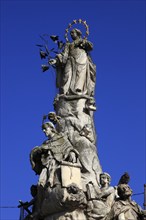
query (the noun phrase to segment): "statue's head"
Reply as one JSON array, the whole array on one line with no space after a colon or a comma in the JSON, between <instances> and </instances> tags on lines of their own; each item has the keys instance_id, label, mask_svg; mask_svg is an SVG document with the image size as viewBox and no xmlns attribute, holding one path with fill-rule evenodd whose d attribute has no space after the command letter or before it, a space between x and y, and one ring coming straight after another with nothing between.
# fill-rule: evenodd
<instances>
[{"instance_id":1,"label":"statue's head","mask_svg":"<svg viewBox=\"0 0 146 220\"><path fill-rule=\"evenodd\" d=\"M72 29L70 32L70 34L73 40L74 40L81 37L82 33L80 30L75 28L76 29Z\"/></svg>"},{"instance_id":2,"label":"statue's head","mask_svg":"<svg viewBox=\"0 0 146 220\"><path fill-rule=\"evenodd\" d=\"M43 122L42 129L43 133L44 132L46 136L50 136L51 133L56 133L56 130L54 124L50 122L45 122L44 124Z\"/></svg>"},{"instance_id":3,"label":"statue's head","mask_svg":"<svg viewBox=\"0 0 146 220\"><path fill-rule=\"evenodd\" d=\"M104 172L100 174L100 184L103 185L106 183L109 185L111 181L111 177L108 173Z\"/></svg>"},{"instance_id":4,"label":"statue's head","mask_svg":"<svg viewBox=\"0 0 146 220\"><path fill-rule=\"evenodd\" d=\"M119 186L118 184L117 191L117 192L119 196L121 199L125 199L129 198L132 194L132 190L128 184L120 184Z\"/></svg>"}]
</instances>

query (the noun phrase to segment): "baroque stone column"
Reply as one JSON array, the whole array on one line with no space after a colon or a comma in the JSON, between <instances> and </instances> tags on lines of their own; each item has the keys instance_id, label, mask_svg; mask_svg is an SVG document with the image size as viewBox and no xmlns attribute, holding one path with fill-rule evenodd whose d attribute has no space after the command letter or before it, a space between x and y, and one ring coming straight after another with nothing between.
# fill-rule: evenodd
<instances>
[{"instance_id":1,"label":"baroque stone column","mask_svg":"<svg viewBox=\"0 0 146 220\"><path fill-rule=\"evenodd\" d=\"M56 71L56 85L59 91L54 100L54 112L50 112L47 116L48 120L42 122L42 130L45 134L47 138L42 144L33 148L30 153L30 160L33 170L39 177L37 184L31 187L31 192L33 199L28 203L20 203L28 213L25 220L94 220L98 219L103 220L126 220L129 215L127 210L125 218L122 210L126 210L127 206L134 206L133 210L135 218L132 218L131 212L130 219L138 219L141 211L137 205L129 201L129 197L124 197L125 190L128 185L118 185L119 195L117 193L117 187L110 186L111 176L107 173L103 173L98 156L96 142L96 135L93 115L96 110L94 95L96 76L96 67L91 58L89 53L93 50L93 44L87 40L89 33L89 28L86 22L80 19L74 21L69 25L65 32L66 43L64 45L58 38L58 36L51 36L51 39L58 42L59 50L54 59L49 59L49 53L48 49L40 52L41 58L47 58L49 66L42 66L44 71L48 69L52 65ZM79 29L71 27L75 24L84 25L87 34L84 37ZM122 198L126 198L126 202L123 206ZM71 29L70 33L71 41L68 38L69 29ZM32 212L27 208L32 205ZM117 208L120 204L120 210Z\"/></svg>"},{"instance_id":2,"label":"baroque stone column","mask_svg":"<svg viewBox=\"0 0 146 220\"><path fill-rule=\"evenodd\" d=\"M88 53L93 49L93 44L87 40L89 28L85 21L79 20L72 21L74 22L69 27L70 29L73 24L79 23L84 25L86 29L86 37L83 38L80 30L75 28L70 31L71 41L70 43L66 34L66 43L61 52L57 54L55 58L48 61L50 65L54 65L56 69L56 85L59 89L59 93L54 100L54 116L59 118L56 123L54 119L52 122L54 123L48 122L43 123L42 128L48 138L42 145L34 148L31 152L30 157L32 168L39 176L39 180L37 184L37 194L35 198L34 206L32 214L30 217L35 220L43 219L46 220L69 220L73 219L80 220L88 219L87 212L88 201L93 197L96 197L95 192L100 187L99 176L102 171L96 148L96 136L93 117L93 113L96 109L94 97L94 93L96 76L96 67Z\"/></svg>"}]
</instances>

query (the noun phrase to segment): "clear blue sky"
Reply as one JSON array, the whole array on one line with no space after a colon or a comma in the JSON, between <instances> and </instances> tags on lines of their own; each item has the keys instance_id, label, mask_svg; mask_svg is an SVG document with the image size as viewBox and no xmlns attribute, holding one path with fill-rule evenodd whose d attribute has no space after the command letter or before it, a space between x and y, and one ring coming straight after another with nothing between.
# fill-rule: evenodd
<instances>
[{"instance_id":1,"label":"clear blue sky","mask_svg":"<svg viewBox=\"0 0 146 220\"><path fill-rule=\"evenodd\" d=\"M96 0L80 1L29 1L1 0L1 112L1 206L17 206L20 199L24 201L30 200L29 188L32 184L36 184L38 178L31 169L29 161L29 153L34 146L39 145L44 141L45 137L41 130L41 123L43 115L53 110L53 100L57 91L55 87L55 74L53 70L42 74L40 66L44 62L40 60L39 53L39 49L34 45L41 42L39 35L46 33L50 35L57 34L63 39L65 29L72 20L80 18L88 22L90 29L90 34L88 39L93 42L94 46L92 57L97 67L96 90L96 102L98 109L95 113L95 123L98 136L98 151L103 170L110 173L112 177L112 185L116 185L120 177L125 171L129 172L131 178L130 185L135 193L140 193L144 191L143 186L146 182L145 155L145 60L145 1L140 0L134 1L100 1ZM19 217L19 210L15 208L11 209L3 209L1 211L1 220L17 220ZM143 207L143 195L132 197Z\"/></svg>"}]
</instances>

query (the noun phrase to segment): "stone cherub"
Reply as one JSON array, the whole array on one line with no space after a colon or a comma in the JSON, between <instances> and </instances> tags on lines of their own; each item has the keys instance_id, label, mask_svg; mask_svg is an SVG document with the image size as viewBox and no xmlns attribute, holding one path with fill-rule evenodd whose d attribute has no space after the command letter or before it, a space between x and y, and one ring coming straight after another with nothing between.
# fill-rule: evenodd
<instances>
[{"instance_id":1,"label":"stone cherub","mask_svg":"<svg viewBox=\"0 0 146 220\"><path fill-rule=\"evenodd\" d=\"M82 94L86 94L90 96L94 96L95 80L95 66L92 61L91 58L88 53L90 51L94 48L93 47L92 43L87 40L82 38L82 32L78 29L75 28L70 31L70 34L73 41L71 42L67 42L64 49L61 53L57 55L55 59L52 59L48 62L52 65L56 65L57 75L57 87L59 88L60 94L75 94L79 95Z\"/></svg>"}]
</instances>

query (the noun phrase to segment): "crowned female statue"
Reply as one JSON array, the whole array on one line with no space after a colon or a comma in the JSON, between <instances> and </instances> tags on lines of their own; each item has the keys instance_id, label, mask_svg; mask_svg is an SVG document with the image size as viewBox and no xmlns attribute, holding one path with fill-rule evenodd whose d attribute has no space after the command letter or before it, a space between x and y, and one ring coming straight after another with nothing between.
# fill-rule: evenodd
<instances>
[{"instance_id":1,"label":"crowned female statue","mask_svg":"<svg viewBox=\"0 0 146 220\"><path fill-rule=\"evenodd\" d=\"M73 42L69 42L68 38L66 33L66 42L64 49L61 53L57 54L55 59L52 59L48 62L53 65L55 64L56 65L57 75L57 87L59 88L60 94L86 94L90 96L94 96L95 78L96 68L92 61L90 55L89 57L89 53L93 48L93 44L87 40L87 37L82 38L82 33L79 29L75 28L70 31L70 37L71 35L72 41ZM88 27L85 21L84 22L80 19L79 18L79 23L83 23L86 27L86 33L88 36L89 32ZM75 19L74 22L68 26L71 27L73 23L74 24L78 22ZM66 29L67 34L70 30Z\"/></svg>"}]
</instances>

